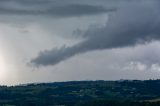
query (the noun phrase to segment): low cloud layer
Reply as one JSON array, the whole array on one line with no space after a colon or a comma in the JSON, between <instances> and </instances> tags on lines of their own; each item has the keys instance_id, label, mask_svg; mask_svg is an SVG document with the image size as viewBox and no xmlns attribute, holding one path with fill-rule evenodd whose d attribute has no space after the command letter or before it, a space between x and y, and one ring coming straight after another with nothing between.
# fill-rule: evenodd
<instances>
[{"instance_id":1,"label":"low cloud layer","mask_svg":"<svg viewBox=\"0 0 160 106\"><path fill-rule=\"evenodd\" d=\"M48 0L47 1L43 0L33 0L35 1L27 0L5 0L7 1L1 0L0 3L0 15L32 15L34 16L41 15L45 16L43 15L51 16L59 18L64 17L70 17L79 16L90 15L103 13L108 12L116 10L114 9L107 9L101 6L97 6L88 4L78 4L70 2L66 3L56 1Z\"/></svg>"},{"instance_id":2,"label":"low cloud layer","mask_svg":"<svg viewBox=\"0 0 160 106\"><path fill-rule=\"evenodd\" d=\"M79 54L95 50L100 50L123 47L134 46L138 44L144 44L155 40L159 40L160 38L160 21L159 2L155 0L156 1L147 1L130 3L126 6L121 7L121 8L112 14L109 18L109 20L104 27L94 28L89 28L86 32L85 31L83 36L85 39L84 41L75 45L71 47L67 47L65 46L58 49L58 48L50 50L43 51L39 53L38 57L35 58L31 60L31 63L37 66L41 66L54 65L69 58L78 54Z\"/></svg>"}]
</instances>

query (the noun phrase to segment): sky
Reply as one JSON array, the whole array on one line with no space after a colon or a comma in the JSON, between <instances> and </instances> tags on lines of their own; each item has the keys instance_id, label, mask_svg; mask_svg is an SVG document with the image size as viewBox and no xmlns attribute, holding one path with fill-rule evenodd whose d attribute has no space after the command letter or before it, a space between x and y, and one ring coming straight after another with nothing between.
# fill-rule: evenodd
<instances>
[{"instance_id":1,"label":"sky","mask_svg":"<svg viewBox=\"0 0 160 106\"><path fill-rule=\"evenodd\" d=\"M5 0L0 0L0 85L14 85L28 83L46 82L90 80L105 80L134 79L144 80L151 79L159 79L160 77L160 22L160 1L158 0L78 0Z\"/></svg>"}]
</instances>

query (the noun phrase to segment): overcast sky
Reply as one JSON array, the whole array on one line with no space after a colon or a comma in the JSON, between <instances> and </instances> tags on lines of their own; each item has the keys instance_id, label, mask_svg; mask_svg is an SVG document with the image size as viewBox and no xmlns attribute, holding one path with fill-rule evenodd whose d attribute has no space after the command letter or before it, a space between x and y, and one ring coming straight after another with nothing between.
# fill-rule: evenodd
<instances>
[{"instance_id":1,"label":"overcast sky","mask_svg":"<svg viewBox=\"0 0 160 106\"><path fill-rule=\"evenodd\" d=\"M5 0L0 0L0 85L12 85L25 83L42 82L68 81L73 80L108 80L131 79L155 79L160 78L160 35L160 0L78 0Z\"/></svg>"}]
</instances>

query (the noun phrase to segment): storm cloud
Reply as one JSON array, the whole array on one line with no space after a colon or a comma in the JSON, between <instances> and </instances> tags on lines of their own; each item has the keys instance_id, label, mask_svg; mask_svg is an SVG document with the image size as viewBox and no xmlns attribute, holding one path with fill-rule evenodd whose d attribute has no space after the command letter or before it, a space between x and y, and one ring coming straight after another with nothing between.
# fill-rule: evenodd
<instances>
[{"instance_id":1,"label":"storm cloud","mask_svg":"<svg viewBox=\"0 0 160 106\"><path fill-rule=\"evenodd\" d=\"M7 1L1 0L0 3L0 15L23 15L21 16L28 15L35 16L39 15L44 16L50 16L58 18L65 17L72 17L79 16L90 15L103 13L108 12L114 11L116 10L111 8L107 9L101 6L97 6L88 4L81 4L69 2L68 3L48 0L44 1L45 0L33 0L35 1L27 0L5 0Z\"/></svg>"},{"instance_id":2,"label":"storm cloud","mask_svg":"<svg viewBox=\"0 0 160 106\"><path fill-rule=\"evenodd\" d=\"M118 9L118 10L111 14L108 21L104 27L100 27L90 28L83 33L84 41L81 42L73 46L69 47L63 46L65 47L58 48L54 48L51 50L47 50L40 52L38 56L37 57L32 59L30 62L36 66L41 66L54 65L69 58L78 54L79 54L95 50L100 50L125 47L132 46L134 46L138 44L143 44L151 42L155 40L159 40L160 38L160 14L159 9L160 9L158 5L160 3L157 1L143 1L139 2L137 1L133 3L127 3L129 4Z\"/></svg>"}]
</instances>

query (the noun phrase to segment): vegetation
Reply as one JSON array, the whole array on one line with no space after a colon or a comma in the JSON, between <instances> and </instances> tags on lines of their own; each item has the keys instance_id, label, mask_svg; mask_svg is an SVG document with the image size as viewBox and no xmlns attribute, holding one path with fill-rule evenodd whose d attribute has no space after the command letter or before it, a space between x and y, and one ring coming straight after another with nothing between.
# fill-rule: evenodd
<instances>
[{"instance_id":1,"label":"vegetation","mask_svg":"<svg viewBox=\"0 0 160 106\"><path fill-rule=\"evenodd\" d=\"M14 86L9 87L5 86L0 86L0 106L160 106L160 80L148 80L144 81L134 80L121 80L117 81L80 81L62 82L48 83L34 84L30 84Z\"/></svg>"}]
</instances>

